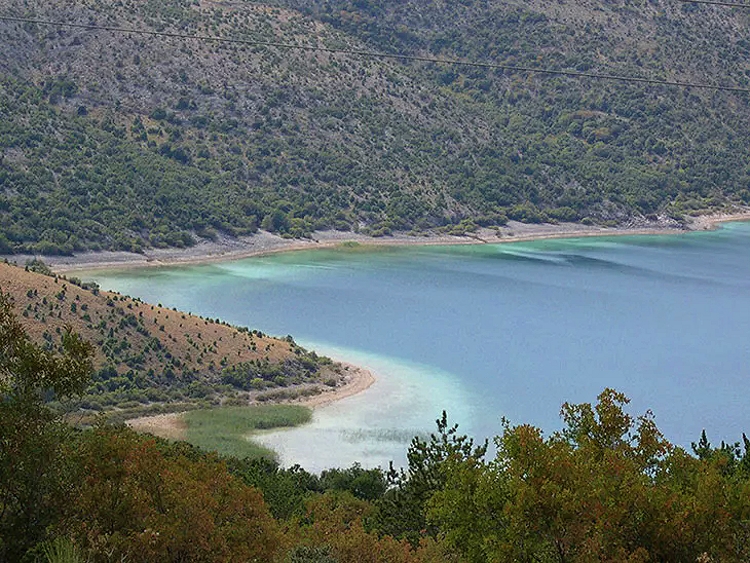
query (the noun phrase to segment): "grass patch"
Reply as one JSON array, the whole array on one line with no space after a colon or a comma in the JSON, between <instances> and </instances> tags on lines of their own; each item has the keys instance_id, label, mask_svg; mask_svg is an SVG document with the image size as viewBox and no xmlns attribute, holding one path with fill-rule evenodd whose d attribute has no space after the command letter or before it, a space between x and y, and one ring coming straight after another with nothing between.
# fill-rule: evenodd
<instances>
[{"instance_id":1,"label":"grass patch","mask_svg":"<svg viewBox=\"0 0 750 563\"><path fill-rule=\"evenodd\" d=\"M276 428L297 426L310 421L312 416L311 409L297 405L257 405L259 406L230 407L196 410L185 413L184 418L187 425L186 441L206 450L240 458L249 457L262 457L275 458L274 452L247 439L248 435L261 430Z\"/></svg>"}]
</instances>

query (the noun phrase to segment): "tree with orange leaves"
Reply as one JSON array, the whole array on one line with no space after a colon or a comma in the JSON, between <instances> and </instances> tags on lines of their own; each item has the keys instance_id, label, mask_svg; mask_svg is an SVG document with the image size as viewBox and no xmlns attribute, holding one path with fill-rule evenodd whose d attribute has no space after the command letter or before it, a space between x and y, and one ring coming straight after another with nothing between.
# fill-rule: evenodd
<instances>
[{"instance_id":1,"label":"tree with orange leaves","mask_svg":"<svg viewBox=\"0 0 750 563\"><path fill-rule=\"evenodd\" d=\"M81 475L80 485L59 525L58 531L82 544L92 561L128 560L146 563L179 562L272 561L281 543L280 530L267 509L260 493L229 474L225 465L213 456L190 459L183 455L164 455L155 440L140 436L125 428L113 429L97 429L82 436L70 455L75 456Z\"/></svg>"}]
</instances>

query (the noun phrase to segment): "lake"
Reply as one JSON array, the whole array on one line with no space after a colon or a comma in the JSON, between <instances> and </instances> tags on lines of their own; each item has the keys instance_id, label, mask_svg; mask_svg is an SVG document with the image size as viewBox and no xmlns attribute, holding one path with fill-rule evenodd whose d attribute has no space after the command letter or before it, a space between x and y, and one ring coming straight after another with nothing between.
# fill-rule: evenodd
<instances>
[{"instance_id":1,"label":"lake","mask_svg":"<svg viewBox=\"0 0 750 563\"><path fill-rule=\"evenodd\" d=\"M673 442L688 447L705 427L712 442L737 441L750 426L750 413L744 391L750 372L750 223L730 223L716 231L663 236L628 236L546 240L506 244L439 247L410 247L301 251L216 264L100 272L84 276L108 289L281 336L292 334L298 342L322 353L370 367L379 378L368 391L316 411L313 422L304 428L267 434L261 440L278 451L284 463L299 463L312 470L360 461L367 466L402 462L411 436L434 430L434 421L444 408L464 432L481 439L499 434L503 416L512 423L532 423L548 433L560 428L559 409L563 402L591 402L607 386L630 396L633 414L651 409L662 432Z\"/></svg>"}]
</instances>

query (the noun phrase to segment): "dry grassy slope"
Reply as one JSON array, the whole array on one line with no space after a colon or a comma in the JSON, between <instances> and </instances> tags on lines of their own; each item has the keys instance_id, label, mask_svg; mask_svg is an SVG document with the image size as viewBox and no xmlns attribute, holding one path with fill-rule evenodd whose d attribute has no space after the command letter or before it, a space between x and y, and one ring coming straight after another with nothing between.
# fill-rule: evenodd
<instances>
[{"instance_id":1,"label":"dry grassy slope","mask_svg":"<svg viewBox=\"0 0 750 563\"><path fill-rule=\"evenodd\" d=\"M60 335L67 324L95 346L97 368L111 362L121 375L131 370L145 374L151 370L157 378L170 368L178 380L183 372L195 371L208 376L220 370L222 366L267 359L270 363L280 363L295 357L295 346L288 341L239 330L234 327L143 302L129 297L104 291L94 292L79 287L62 278L57 279L7 264L0 264L0 291L11 295L20 321L35 341L59 345Z\"/></svg>"}]
</instances>

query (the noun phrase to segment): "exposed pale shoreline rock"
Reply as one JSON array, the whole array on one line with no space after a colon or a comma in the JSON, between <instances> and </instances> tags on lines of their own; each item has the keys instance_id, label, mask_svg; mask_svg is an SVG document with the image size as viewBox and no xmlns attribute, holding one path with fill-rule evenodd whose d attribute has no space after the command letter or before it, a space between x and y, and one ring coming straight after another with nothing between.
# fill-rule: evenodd
<instances>
[{"instance_id":1,"label":"exposed pale shoreline rock","mask_svg":"<svg viewBox=\"0 0 750 563\"><path fill-rule=\"evenodd\" d=\"M316 231L310 239L288 239L263 231L251 236L239 238L222 237L215 241L202 240L193 247L182 249L150 249L141 254L118 251L85 252L70 256L43 256L44 261L58 273L107 269L133 268L220 262L291 251L333 248L349 243L355 243L366 246L455 245L468 244L507 243L547 239L599 236L648 235L671 234L709 230L724 222L750 220L750 209L741 212L700 216L693 218L685 228L668 220L635 222L628 226L611 228L570 223L548 224L527 224L511 221L506 226L495 229L484 228L462 236L433 234L419 235L396 233L391 236L373 237L351 232L333 231ZM35 256L20 254L0 257L22 264Z\"/></svg>"}]
</instances>

